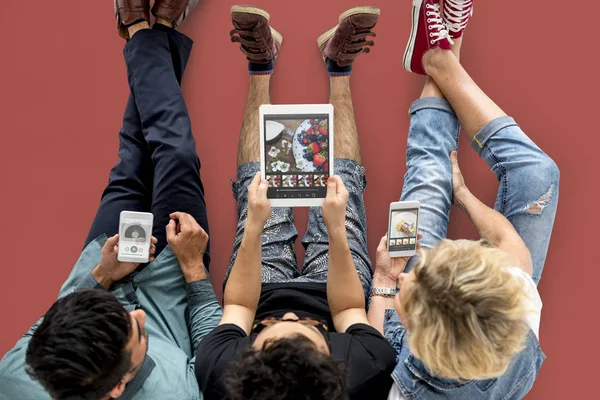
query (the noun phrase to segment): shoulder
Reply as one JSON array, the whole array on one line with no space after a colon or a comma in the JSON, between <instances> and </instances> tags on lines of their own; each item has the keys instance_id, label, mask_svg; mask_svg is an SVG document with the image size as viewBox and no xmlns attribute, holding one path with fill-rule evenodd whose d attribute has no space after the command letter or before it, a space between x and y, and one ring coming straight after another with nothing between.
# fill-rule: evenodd
<instances>
[{"instance_id":1,"label":"shoulder","mask_svg":"<svg viewBox=\"0 0 600 400\"><path fill-rule=\"evenodd\" d=\"M528 312L526 318L527 324L535 334L536 338L539 338L539 331L541 316L541 312L543 304L539 292L535 283L531 277L519 268L515 267L509 267L508 269L511 274L521 280L523 284L523 289L526 294Z\"/></svg>"},{"instance_id":2,"label":"shoulder","mask_svg":"<svg viewBox=\"0 0 600 400\"><path fill-rule=\"evenodd\" d=\"M218 382L225 371L226 367L229 362L238 358L242 351L249 347L251 343L251 338L240 328L233 324L225 324L217 327L199 343L195 364L195 373L201 390L206 391L211 386Z\"/></svg>"}]
</instances>

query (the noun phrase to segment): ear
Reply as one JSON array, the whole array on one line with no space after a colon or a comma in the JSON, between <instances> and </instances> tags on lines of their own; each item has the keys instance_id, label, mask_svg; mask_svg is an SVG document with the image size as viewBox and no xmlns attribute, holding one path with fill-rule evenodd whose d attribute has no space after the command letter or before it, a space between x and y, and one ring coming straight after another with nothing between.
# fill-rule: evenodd
<instances>
[{"instance_id":1,"label":"ear","mask_svg":"<svg viewBox=\"0 0 600 400\"><path fill-rule=\"evenodd\" d=\"M125 389L126 385L125 381L121 380L118 385L113 388L109 393L111 398L114 399L119 398L123 393Z\"/></svg>"}]
</instances>

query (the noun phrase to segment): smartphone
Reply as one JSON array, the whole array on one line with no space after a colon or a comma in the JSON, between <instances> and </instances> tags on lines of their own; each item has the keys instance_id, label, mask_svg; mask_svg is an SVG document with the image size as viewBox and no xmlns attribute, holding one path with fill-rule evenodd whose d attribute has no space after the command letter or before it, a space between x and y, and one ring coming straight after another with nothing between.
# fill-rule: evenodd
<instances>
[{"instance_id":1,"label":"smartphone","mask_svg":"<svg viewBox=\"0 0 600 400\"><path fill-rule=\"evenodd\" d=\"M149 261L153 223L153 213L126 211L120 212L118 253L117 259L122 262L129 262L144 263Z\"/></svg>"},{"instance_id":2,"label":"smartphone","mask_svg":"<svg viewBox=\"0 0 600 400\"><path fill-rule=\"evenodd\" d=\"M416 255L419 217L420 203L417 201L401 201L391 203L389 213L388 238L388 251L391 257L406 257Z\"/></svg>"}]
</instances>

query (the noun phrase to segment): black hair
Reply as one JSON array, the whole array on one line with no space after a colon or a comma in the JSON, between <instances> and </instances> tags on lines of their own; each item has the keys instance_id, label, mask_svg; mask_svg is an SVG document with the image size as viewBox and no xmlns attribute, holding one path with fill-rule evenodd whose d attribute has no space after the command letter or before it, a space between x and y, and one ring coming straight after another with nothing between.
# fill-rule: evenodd
<instances>
[{"instance_id":1,"label":"black hair","mask_svg":"<svg viewBox=\"0 0 600 400\"><path fill-rule=\"evenodd\" d=\"M106 397L113 388L118 385L131 366L131 352L125 349L130 339L131 325L130 315L113 295L106 291L95 289L84 289L70 294L56 301L49 310L31 338L26 354L27 372L32 378L38 381L55 400L98 400Z\"/></svg>"},{"instance_id":2,"label":"black hair","mask_svg":"<svg viewBox=\"0 0 600 400\"><path fill-rule=\"evenodd\" d=\"M224 377L224 381L230 400L284 400L338 400L347 399L346 386L347 369L344 361L335 360L329 355L321 353L309 339L302 335L280 339L266 342L262 350L258 351L251 348L246 350L239 359L230 363Z\"/></svg>"}]
</instances>

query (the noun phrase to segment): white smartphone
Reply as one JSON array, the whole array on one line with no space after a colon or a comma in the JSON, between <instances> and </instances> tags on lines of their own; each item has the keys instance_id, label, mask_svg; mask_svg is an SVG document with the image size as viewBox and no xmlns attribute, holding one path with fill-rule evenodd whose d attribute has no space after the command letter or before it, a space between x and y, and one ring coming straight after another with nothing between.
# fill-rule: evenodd
<instances>
[{"instance_id":1,"label":"white smartphone","mask_svg":"<svg viewBox=\"0 0 600 400\"><path fill-rule=\"evenodd\" d=\"M122 262L131 262L144 263L149 261L153 223L153 213L125 211L120 212L118 253L117 259Z\"/></svg>"},{"instance_id":2,"label":"white smartphone","mask_svg":"<svg viewBox=\"0 0 600 400\"><path fill-rule=\"evenodd\" d=\"M334 174L334 129L333 106L329 104L306 104L304 105L262 105L259 110L260 126L261 176L269 182L267 197L274 207L322 206L327 193L327 179Z\"/></svg>"},{"instance_id":3,"label":"white smartphone","mask_svg":"<svg viewBox=\"0 0 600 400\"><path fill-rule=\"evenodd\" d=\"M388 251L391 257L406 257L416 255L419 217L420 203L417 201L402 201L400 202L394 202L390 204L389 214L388 237Z\"/></svg>"}]
</instances>

